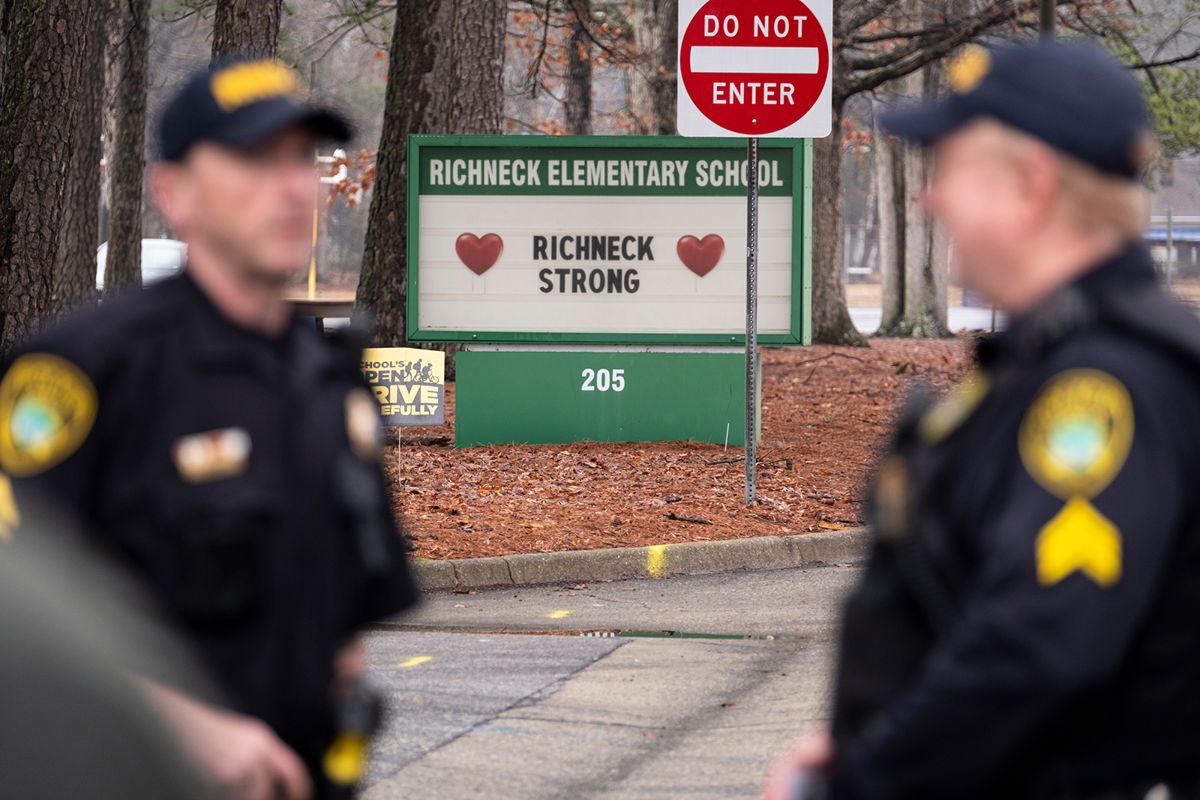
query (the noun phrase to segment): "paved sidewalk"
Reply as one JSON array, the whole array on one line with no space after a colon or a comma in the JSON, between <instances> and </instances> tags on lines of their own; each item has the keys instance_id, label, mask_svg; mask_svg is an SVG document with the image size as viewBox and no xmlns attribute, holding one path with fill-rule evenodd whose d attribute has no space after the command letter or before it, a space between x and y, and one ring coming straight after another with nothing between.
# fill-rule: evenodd
<instances>
[{"instance_id":1,"label":"paved sidewalk","mask_svg":"<svg viewBox=\"0 0 1200 800\"><path fill-rule=\"evenodd\" d=\"M433 592L417 612L369 634L370 669L388 689L394 711L378 745L365 800L520 798L527 800L602 798L609 800L720 800L757 797L767 765L800 734L827 718L832 660L842 598L861 573L861 566L852 564L558 586L508 587L462 594ZM579 631L624 632L612 638L578 635Z\"/></svg>"},{"instance_id":2,"label":"paved sidewalk","mask_svg":"<svg viewBox=\"0 0 1200 800\"><path fill-rule=\"evenodd\" d=\"M748 569L783 568L858 560L865 557L869 537L862 528L786 536L774 536L641 547L514 555L501 557L414 562L418 582L425 589L473 589L503 586L521 586L615 580L676 575L701 575Z\"/></svg>"}]
</instances>

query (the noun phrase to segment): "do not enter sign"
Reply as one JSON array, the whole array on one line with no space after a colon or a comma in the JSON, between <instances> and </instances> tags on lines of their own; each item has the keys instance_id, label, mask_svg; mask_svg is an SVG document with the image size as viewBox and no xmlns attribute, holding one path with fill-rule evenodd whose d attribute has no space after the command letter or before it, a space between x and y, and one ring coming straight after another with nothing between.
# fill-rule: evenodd
<instances>
[{"instance_id":1,"label":"do not enter sign","mask_svg":"<svg viewBox=\"0 0 1200 800\"><path fill-rule=\"evenodd\" d=\"M680 0L679 129L684 136L819 137L829 135L831 127L830 60L831 0Z\"/></svg>"}]
</instances>

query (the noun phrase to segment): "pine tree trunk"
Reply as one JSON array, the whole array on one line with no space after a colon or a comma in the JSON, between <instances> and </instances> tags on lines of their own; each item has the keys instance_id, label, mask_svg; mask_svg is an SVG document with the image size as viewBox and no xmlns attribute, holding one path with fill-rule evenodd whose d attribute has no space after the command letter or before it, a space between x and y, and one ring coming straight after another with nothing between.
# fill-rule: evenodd
<instances>
[{"instance_id":1,"label":"pine tree trunk","mask_svg":"<svg viewBox=\"0 0 1200 800\"><path fill-rule=\"evenodd\" d=\"M567 66L564 104L566 128L568 133L576 135L590 135L592 131L592 43L586 27L591 22L591 0L568 0L569 15L567 20L572 32L567 44Z\"/></svg>"},{"instance_id":2,"label":"pine tree trunk","mask_svg":"<svg viewBox=\"0 0 1200 800\"><path fill-rule=\"evenodd\" d=\"M406 270L407 266L406 141L408 134L429 133L495 134L501 131L503 94L503 65L506 5L505 0L399 0L391 46L384 117L357 298L357 316L367 315L375 324L375 339L381 346L395 346L406 342Z\"/></svg>"},{"instance_id":3,"label":"pine tree trunk","mask_svg":"<svg viewBox=\"0 0 1200 800\"><path fill-rule=\"evenodd\" d=\"M948 323L948 309L949 271L951 259L952 243L943 225L934 219L931 223L931 240L930 273L928 279L928 284L930 291L930 308L940 327L940 332L933 335L948 337L953 335Z\"/></svg>"},{"instance_id":4,"label":"pine tree trunk","mask_svg":"<svg viewBox=\"0 0 1200 800\"><path fill-rule=\"evenodd\" d=\"M85 12L90 14L81 58L85 60L79 73L80 79L68 108L73 117L71 151L64 190L63 218L59 230L60 240L54 269L53 310L57 312L94 303L97 266L96 254L99 241L100 177L102 150L101 144L104 85L104 0L94 0Z\"/></svg>"},{"instance_id":5,"label":"pine tree trunk","mask_svg":"<svg viewBox=\"0 0 1200 800\"><path fill-rule=\"evenodd\" d=\"M901 167L903 160L897 157L899 143L887 137L881 129L876 128L874 150L878 189L877 198L879 233L879 252L882 287L882 317L877 336L895 336L904 311L904 280L903 257L905 246L905 234L903 206L905 193Z\"/></svg>"},{"instance_id":6,"label":"pine tree trunk","mask_svg":"<svg viewBox=\"0 0 1200 800\"><path fill-rule=\"evenodd\" d=\"M631 18L636 58L631 75L630 106L633 122L633 132L640 135L672 135L676 132L677 75L677 30L678 0L635 0Z\"/></svg>"},{"instance_id":7,"label":"pine tree trunk","mask_svg":"<svg viewBox=\"0 0 1200 800\"><path fill-rule=\"evenodd\" d=\"M842 153L840 126L842 107L835 96L831 136L814 140L813 193L813 273L812 312L814 342L826 344L866 346L866 340L857 330L850 316L845 299L843 254L841 193Z\"/></svg>"},{"instance_id":8,"label":"pine tree trunk","mask_svg":"<svg viewBox=\"0 0 1200 800\"><path fill-rule=\"evenodd\" d=\"M7 49L8 22L11 17L10 3L6 0L0 0L0 91L3 91L5 72L5 68L7 60L3 56Z\"/></svg>"},{"instance_id":9,"label":"pine tree trunk","mask_svg":"<svg viewBox=\"0 0 1200 800\"><path fill-rule=\"evenodd\" d=\"M42 324L52 312L55 267L58 258L72 154L75 149L80 89L88 82L87 69L92 69L94 32L100 25L101 0L9 0L4 23L3 86L0 90L0 350L7 350Z\"/></svg>"},{"instance_id":10,"label":"pine tree trunk","mask_svg":"<svg viewBox=\"0 0 1200 800\"><path fill-rule=\"evenodd\" d=\"M903 317L896 331L897 335L912 338L935 338L948 336L946 310L945 260L937 256L935 225L923 209L923 197L930 175L932 159L927 149L916 145L904 145L903 150L904 197L902 225L905 231ZM907 76L912 96L930 98L936 91L936 77L931 66Z\"/></svg>"},{"instance_id":11,"label":"pine tree trunk","mask_svg":"<svg viewBox=\"0 0 1200 800\"><path fill-rule=\"evenodd\" d=\"M276 57L281 8L281 0L217 0L214 17L212 58L215 63L222 55L235 54L271 58Z\"/></svg>"},{"instance_id":12,"label":"pine tree trunk","mask_svg":"<svg viewBox=\"0 0 1200 800\"><path fill-rule=\"evenodd\" d=\"M149 32L149 0L110 0L106 50L106 124L109 225L108 245L104 279L105 294L109 295L128 286L141 286L142 192L143 188Z\"/></svg>"},{"instance_id":13,"label":"pine tree trunk","mask_svg":"<svg viewBox=\"0 0 1200 800\"><path fill-rule=\"evenodd\" d=\"M919 335L913 332L923 327L920 310L921 302L925 292L924 279L928 259L931 231L928 221L921 209L921 197L927 176L927 162L922 148L909 144L901 146L904 193L902 197L902 223L906 233L902 261L905 274L903 301L904 312L899 327L899 335L911 337Z\"/></svg>"}]
</instances>

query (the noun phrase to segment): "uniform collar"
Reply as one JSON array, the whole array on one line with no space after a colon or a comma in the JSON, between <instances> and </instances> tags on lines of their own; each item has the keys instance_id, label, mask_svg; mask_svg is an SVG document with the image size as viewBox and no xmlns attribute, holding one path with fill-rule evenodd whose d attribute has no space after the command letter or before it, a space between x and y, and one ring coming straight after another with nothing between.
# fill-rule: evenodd
<instances>
[{"instance_id":1,"label":"uniform collar","mask_svg":"<svg viewBox=\"0 0 1200 800\"><path fill-rule=\"evenodd\" d=\"M185 299L184 305L190 311L185 322L188 328L188 337L196 357L203 363L216 367L239 365L250 365L267 373L276 374L282 357L291 349L300 323L293 319L285 332L278 337L271 337L236 324L225 315L185 269L176 280L178 290Z\"/></svg>"},{"instance_id":2,"label":"uniform collar","mask_svg":"<svg viewBox=\"0 0 1200 800\"><path fill-rule=\"evenodd\" d=\"M1073 283L1086 294L1093 297L1100 296L1113 292L1124 292L1158 279L1148 248L1142 242L1135 242L1128 245L1116 254L1085 273Z\"/></svg>"},{"instance_id":3,"label":"uniform collar","mask_svg":"<svg viewBox=\"0 0 1200 800\"><path fill-rule=\"evenodd\" d=\"M309 324L293 316L288 329L279 337L270 337L237 325L222 313L203 290L185 270L180 276L170 279L176 283L175 289L184 299L182 304L187 310L182 321L187 327L186 337L198 362L211 369L249 368L270 381L309 386L319 382L331 373L342 372L356 376L359 364L358 353L343 354L344 348L333 347Z\"/></svg>"},{"instance_id":4,"label":"uniform collar","mask_svg":"<svg viewBox=\"0 0 1200 800\"><path fill-rule=\"evenodd\" d=\"M1154 265L1147 248L1140 242L1133 242L1059 289L1032 309L1012 319L1005 331L981 340L977 352L979 362L985 368L998 362L1024 358L1037 353L1047 346L1092 320L1096 304L1108 296L1137 289L1156 280Z\"/></svg>"}]
</instances>

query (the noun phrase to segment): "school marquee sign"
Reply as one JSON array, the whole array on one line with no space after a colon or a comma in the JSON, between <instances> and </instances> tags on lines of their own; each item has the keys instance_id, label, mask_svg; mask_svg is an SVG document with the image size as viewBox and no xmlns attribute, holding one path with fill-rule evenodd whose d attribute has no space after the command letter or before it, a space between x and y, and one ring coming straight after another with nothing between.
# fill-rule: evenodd
<instances>
[{"instance_id":1,"label":"school marquee sign","mask_svg":"<svg viewBox=\"0 0 1200 800\"><path fill-rule=\"evenodd\" d=\"M413 341L520 343L731 344L745 340L746 156L740 141L667 137L518 137L412 136L409 141L408 336ZM799 139L763 142L759 176L762 194L760 232L760 330L763 343L804 343L809 338L811 148Z\"/></svg>"}]
</instances>

